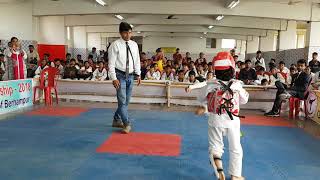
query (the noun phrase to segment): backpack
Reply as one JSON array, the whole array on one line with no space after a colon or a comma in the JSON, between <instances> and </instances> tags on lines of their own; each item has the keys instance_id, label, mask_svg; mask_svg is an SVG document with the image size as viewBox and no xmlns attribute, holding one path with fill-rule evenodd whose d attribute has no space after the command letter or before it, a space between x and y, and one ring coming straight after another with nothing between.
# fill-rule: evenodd
<instances>
[{"instance_id":1,"label":"backpack","mask_svg":"<svg viewBox=\"0 0 320 180\"><path fill-rule=\"evenodd\" d=\"M233 116L244 118L244 116L240 116L239 113L240 108L239 107L239 102L240 96L238 92L233 92L230 87L233 83L233 81L229 81L228 84L223 83L222 81L218 81L217 84L217 88L214 88L214 90L208 93L207 97L208 105L208 112L219 115L227 113L230 119L233 120Z\"/></svg>"}]
</instances>

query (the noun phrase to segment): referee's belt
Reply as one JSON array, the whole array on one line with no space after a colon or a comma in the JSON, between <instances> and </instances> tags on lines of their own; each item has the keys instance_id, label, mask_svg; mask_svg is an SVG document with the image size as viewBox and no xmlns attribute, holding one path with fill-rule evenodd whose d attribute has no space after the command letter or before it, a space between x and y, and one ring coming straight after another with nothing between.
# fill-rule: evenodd
<instances>
[{"instance_id":1,"label":"referee's belt","mask_svg":"<svg viewBox=\"0 0 320 180\"><path fill-rule=\"evenodd\" d=\"M122 71L118 69L114 69L116 70L116 73L120 73L121 74L126 75L126 72ZM127 74L129 75L135 75L135 73L133 72L131 73Z\"/></svg>"}]
</instances>

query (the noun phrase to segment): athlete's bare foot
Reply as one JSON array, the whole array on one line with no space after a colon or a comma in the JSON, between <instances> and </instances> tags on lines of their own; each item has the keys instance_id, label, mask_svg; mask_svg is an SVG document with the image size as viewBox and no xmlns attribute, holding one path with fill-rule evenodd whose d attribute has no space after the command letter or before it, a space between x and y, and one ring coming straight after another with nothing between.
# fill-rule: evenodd
<instances>
[{"instance_id":1,"label":"athlete's bare foot","mask_svg":"<svg viewBox=\"0 0 320 180\"><path fill-rule=\"evenodd\" d=\"M245 178L243 177L231 176L231 180L245 180Z\"/></svg>"}]
</instances>

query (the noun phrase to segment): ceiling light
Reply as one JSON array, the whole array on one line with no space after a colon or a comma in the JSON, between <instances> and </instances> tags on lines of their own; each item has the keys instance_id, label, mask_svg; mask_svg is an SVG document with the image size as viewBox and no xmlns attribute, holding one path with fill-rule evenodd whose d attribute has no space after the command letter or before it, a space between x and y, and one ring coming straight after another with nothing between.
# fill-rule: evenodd
<instances>
[{"instance_id":1,"label":"ceiling light","mask_svg":"<svg viewBox=\"0 0 320 180\"><path fill-rule=\"evenodd\" d=\"M240 2L240 0L232 0L230 1L231 0L227 1L226 6L227 8L232 9L237 6Z\"/></svg>"},{"instance_id":2,"label":"ceiling light","mask_svg":"<svg viewBox=\"0 0 320 180\"><path fill-rule=\"evenodd\" d=\"M130 25L132 29L134 27L131 23Z\"/></svg>"},{"instance_id":3,"label":"ceiling light","mask_svg":"<svg viewBox=\"0 0 320 180\"><path fill-rule=\"evenodd\" d=\"M211 25L207 27L209 28L210 29L211 29L215 26Z\"/></svg>"},{"instance_id":4,"label":"ceiling light","mask_svg":"<svg viewBox=\"0 0 320 180\"><path fill-rule=\"evenodd\" d=\"M201 39L203 39L202 35L200 38Z\"/></svg>"},{"instance_id":5,"label":"ceiling light","mask_svg":"<svg viewBox=\"0 0 320 180\"><path fill-rule=\"evenodd\" d=\"M220 15L216 17L216 20L219 21L223 19L225 17L222 15Z\"/></svg>"},{"instance_id":6,"label":"ceiling light","mask_svg":"<svg viewBox=\"0 0 320 180\"><path fill-rule=\"evenodd\" d=\"M96 0L96 2L103 6L107 5L105 4L107 3L103 1L105 0Z\"/></svg>"},{"instance_id":7,"label":"ceiling light","mask_svg":"<svg viewBox=\"0 0 320 180\"><path fill-rule=\"evenodd\" d=\"M208 32L203 32L204 35L208 34L206 33Z\"/></svg>"},{"instance_id":8,"label":"ceiling light","mask_svg":"<svg viewBox=\"0 0 320 180\"><path fill-rule=\"evenodd\" d=\"M139 34L142 32L140 31L136 32Z\"/></svg>"},{"instance_id":9,"label":"ceiling light","mask_svg":"<svg viewBox=\"0 0 320 180\"><path fill-rule=\"evenodd\" d=\"M117 14L114 16L120 20L123 20L125 18L121 16L122 15Z\"/></svg>"}]
</instances>

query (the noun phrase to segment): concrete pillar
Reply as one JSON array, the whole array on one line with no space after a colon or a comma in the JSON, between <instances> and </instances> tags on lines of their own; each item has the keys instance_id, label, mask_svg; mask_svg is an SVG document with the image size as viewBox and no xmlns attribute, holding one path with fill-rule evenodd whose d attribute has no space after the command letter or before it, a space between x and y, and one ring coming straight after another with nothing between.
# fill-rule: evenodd
<instances>
[{"instance_id":1,"label":"concrete pillar","mask_svg":"<svg viewBox=\"0 0 320 180\"><path fill-rule=\"evenodd\" d=\"M277 49L274 47L275 43L275 35L278 33L275 31L268 31L267 36L265 37L261 37L260 40L260 50L264 52L270 51L274 51Z\"/></svg>"},{"instance_id":2,"label":"concrete pillar","mask_svg":"<svg viewBox=\"0 0 320 180\"><path fill-rule=\"evenodd\" d=\"M259 49L259 37L255 36L253 36L252 39L247 41L247 54L256 53Z\"/></svg>"},{"instance_id":3,"label":"concrete pillar","mask_svg":"<svg viewBox=\"0 0 320 180\"><path fill-rule=\"evenodd\" d=\"M59 45L66 45L66 30L63 16L43 16L45 17L40 17L39 22L39 26L40 30L39 35L40 33L39 44Z\"/></svg>"},{"instance_id":4,"label":"concrete pillar","mask_svg":"<svg viewBox=\"0 0 320 180\"><path fill-rule=\"evenodd\" d=\"M93 48L91 47L96 47L96 48L98 52L101 48L102 41L101 36L101 34L99 33L88 33L88 38L87 36L88 42L88 46L87 46L89 50L89 51Z\"/></svg>"},{"instance_id":5,"label":"concrete pillar","mask_svg":"<svg viewBox=\"0 0 320 180\"><path fill-rule=\"evenodd\" d=\"M282 51L280 50L296 49L296 45L297 25L296 21L288 21L287 31L281 31L280 34L280 39L279 50Z\"/></svg>"},{"instance_id":6,"label":"concrete pillar","mask_svg":"<svg viewBox=\"0 0 320 180\"><path fill-rule=\"evenodd\" d=\"M308 60L311 60L312 58L312 53L314 52L318 52L320 55L320 22L310 22L309 24L308 22L306 37L306 46L308 50Z\"/></svg>"}]
</instances>

